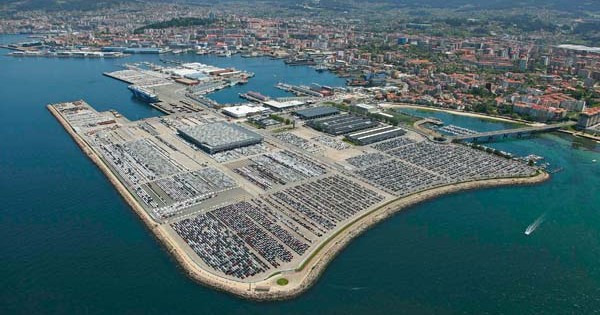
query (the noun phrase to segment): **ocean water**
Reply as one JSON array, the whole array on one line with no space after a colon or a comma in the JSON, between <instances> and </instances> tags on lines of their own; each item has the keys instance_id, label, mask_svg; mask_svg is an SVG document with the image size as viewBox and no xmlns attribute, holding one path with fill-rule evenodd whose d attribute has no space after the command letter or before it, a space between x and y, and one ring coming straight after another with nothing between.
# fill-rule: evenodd
<instances>
[{"instance_id":1,"label":"ocean water","mask_svg":"<svg viewBox=\"0 0 600 315\"><path fill-rule=\"evenodd\" d=\"M137 60L158 61L157 56L136 56L127 59L107 60L16 58L4 56L6 49L0 51L0 285L0 314L403 314L541 314L588 314L600 311L600 165L600 149L595 143L556 134L546 134L532 139L495 143L496 147L521 155L534 154L544 156L551 166L565 168L547 182L537 186L507 187L466 192L445 196L407 209L368 231L351 243L331 264L313 288L295 300L270 303L245 301L201 286L189 279L130 209L96 167L80 150L44 107L49 103L83 98L99 110L114 108L133 120L161 114L132 99L126 85L101 75L105 71L116 70L121 63ZM173 56L252 71L257 75L244 88L275 96L281 92L271 87L278 82L342 85L342 80L306 67L288 67L276 60L208 57L202 56ZM494 123L466 117L451 116L452 124L474 129ZM212 96L220 101L237 102L238 90L229 89ZM530 236L523 234L526 228L544 213L546 219ZM0 43L14 41L21 37L0 36Z\"/></svg>"},{"instance_id":2,"label":"ocean water","mask_svg":"<svg viewBox=\"0 0 600 315\"><path fill-rule=\"evenodd\" d=\"M469 129L480 132L486 132L520 127L521 125L509 122L500 121L496 121L488 119L481 119L473 118L465 119L465 116L458 115L447 112L428 110L424 110L416 108L399 108L398 111L411 115L428 118L430 117L439 119L444 122L445 125L458 125L456 126L468 125Z\"/></svg>"}]
</instances>

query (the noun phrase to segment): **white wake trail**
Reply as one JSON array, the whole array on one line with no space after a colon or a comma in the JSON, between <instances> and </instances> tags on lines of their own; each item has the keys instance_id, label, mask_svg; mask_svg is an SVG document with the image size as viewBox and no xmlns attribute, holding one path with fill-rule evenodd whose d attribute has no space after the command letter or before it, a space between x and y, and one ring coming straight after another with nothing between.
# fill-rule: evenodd
<instances>
[{"instance_id":1,"label":"white wake trail","mask_svg":"<svg viewBox=\"0 0 600 315\"><path fill-rule=\"evenodd\" d=\"M525 235L529 235L535 231L539 226L539 225L545 221L546 213L544 213L539 217L531 224L528 226L524 233Z\"/></svg>"}]
</instances>

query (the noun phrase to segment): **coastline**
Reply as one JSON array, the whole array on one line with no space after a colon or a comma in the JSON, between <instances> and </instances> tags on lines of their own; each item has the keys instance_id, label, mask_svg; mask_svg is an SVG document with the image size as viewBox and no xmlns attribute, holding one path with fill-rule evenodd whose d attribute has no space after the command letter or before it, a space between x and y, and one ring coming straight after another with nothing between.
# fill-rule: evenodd
<instances>
[{"instance_id":1,"label":"coastline","mask_svg":"<svg viewBox=\"0 0 600 315\"><path fill-rule=\"evenodd\" d=\"M531 185L543 182L549 179L550 175L544 171L532 177L492 179L488 180L467 182L433 188L429 190L418 192L408 196L393 200L360 216L351 223L323 243L316 253L305 262L300 271L305 273L303 280L297 289L289 291L287 295L280 298L282 299L291 299L301 294L308 289L318 281L319 277L329 264L353 239L384 220L401 211L425 201L431 200L446 195L458 192L472 190L504 186Z\"/></svg>"},{"instance_id":2,"label":"coastline","mask_svg":"<svg viewBox=\"0 0 600 315\"><path fill-rule=\"evenodd\" d=\"M587 134L580 131L562 130L558 130L559 132L570 135L573 137L577 137L586 139L590 140L595 141L598 143L600 143L600 136L596 136L591 134Z\"/></svg>"},{"instance_id":3,"label":"coastline","mask_svg":"<svg viewBox=\"0 0 600 315\"><path fill-rule=\"evenodd\" d=\"M179 246L164 227L156 223L84 139L79 136L65 119L49 104L47 108L73 139L84 153L96 164L117 190L121 196L134 211L169 253L173 256L189 277L203 285L247 299L259 301L270 301L291 299L297 297L315 284L322 273L333 259L356 237L375 225L398 212L421 202L449 194L461 191L501 186L528 185L539 183L551 178L548 173L543 172L531 177L491 179L478 181L474 181L437 187L390 201L361 215L324 241L301 265L294 270L276 273L263 280L251 283L235 281L222 278L203 269ZM275 285L276 275L280 274L289 278L290 282L285 286ZM258 288L268 286L271 290L258 290Z\"/></svg>"},{"instance_id":4,"label":"coastline","mask_svg":"<svg viewBox=\"0 0 600 315\"><path fill-rule=\"evenodd\" d=\"M402 103L386 103L383 107L394 108L409 108L442 112L445 112L457 115L476 118L517 124L533 126L540 125L545 125L538 123L534 123L522 120L513 119L505 117L493 116L488 115L479 113L469 112L447 108L441 108L428 106L408 104Z\"/></svg>"},{"instance_id":5,"label":"coastline","mask_svg":"<svg viewBox=\"0 0 600 315\"><path fill-rule=\"evenodd\" d=\"M511 123L532 126L542 126L547 124L531 122L523 120L511 119L506 117L492 116L478 113L468 112L453 109L432 107L419 105L405 104L401 103L395 104L390 103L385 105L385 107L392 108L409 108L433 111L442 112L448 113L456 115L490 120L494 121ZM576 137L579 137L595 141L600 143L600 136L597 136L579 131L575 131L562 129L556 131Z\"/></svg>"},{"instance_id":6,"label":"coastline","mask_svg":"<svg viewBox=\"0 0 600 315\"><path fill-rule=\"evenodd\" d=\"M73 130L71 126L52 106L48 105L47 108L63 127L80 148L98 167L116 189L120 195L139 217L145 225L160 242L164 247L177 261L191 278L217 290L225 291L244 296L239 292L232 290L232 283L227 283L232 281L225 279L217 279L209 273L199 268L187 255L183 250L171 242L168 234L160 225L156 223L112 172L109 168L83 139Z\"/></svg>"}]
</instances>

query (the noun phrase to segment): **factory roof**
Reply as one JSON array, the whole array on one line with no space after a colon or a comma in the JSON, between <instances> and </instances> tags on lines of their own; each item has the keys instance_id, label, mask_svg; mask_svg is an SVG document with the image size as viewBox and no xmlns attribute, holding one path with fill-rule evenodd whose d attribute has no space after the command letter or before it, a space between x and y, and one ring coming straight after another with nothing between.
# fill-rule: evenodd
<instances>
[{"instance_id":1,"label":"factory roof","mask_svg":"<svg viewBox=\"0 0 600 315\"><path fill-rule=\"evenodd\" d=\"M371 137L375 137L388 133L393 132L402 131L402 129L397 127L391 126L381 126L383 127L379 127L361 131L353 133L348 135L348 137L354 138L360 140L365 139Z\"/></svg>"},{"instance_id":2,"label":"factory roof","mask_svg":"<svg viewBox=\"0 0 600 315\"><path fill-rule=\"evenodd\" d=\"M372 105L361 103L353 105L358 108L364 109L365 110L369 110L376 109L376 107Z\"/></svg>"},{"instance_id":3,"label":"factory roof","mask_svg":"<svg viewBox=\"0 0 600 315\"><path fill-rule=\"evenodd\" d=\"M260 106L238 105L240 106L234 106L226 107L222 108L223 112L228 115L230 116L237 117L244 117L250 114L258 113L263 112L268 110L267 108Z\"/></svg>"},{"instance_id":4,"label":"factory roof","mask_svg":"<svg viewBox=\"0 0 600 315\"><path fill-rule=\"evenodd\" d=\"M376 126L378 125L378 123L370 119L358 116L350 115L335 115L335 116L317 119L309 121L308 124L313 127L324 132L336 135L348 133Z\"/></svg>"},{"instance_id":5,"label":"factory roof","mask_svg":"<svg viewBox=\"0 0 600 315\"><path fill-rule=\"evenodd\" d=\"M308 119L320 117L337 114L340 112L337 108L330 106L319 106L321 107L317 107L300 110L293 112L297 115L304 119Z\"/></svg>"},{"instance_id":6,"label":"factory roof","mask_svg":"<svg viewBox=\"0 0 600 315\"><path fill-rule=\"evenodd\" d=\"M209 123L180 129L179 131L196 142L204 145L208 147L216 147L229 145L250 140L262 139L262 136L238 125L224 122L217 122L213 123Z\"/></svg>"},{"instance_id":7,"label":"factory roof","mask_svg":"<svg viewBox=\"0 0 600 315\"><path fill-rule=\"evenodd\" d=\"M287 101L282 102L274 100L264 102L265 106L266 105L273 108L280 109L288 108L302 105L305 103L300 101L295 100Z\"/></svg>"}]
</instances>

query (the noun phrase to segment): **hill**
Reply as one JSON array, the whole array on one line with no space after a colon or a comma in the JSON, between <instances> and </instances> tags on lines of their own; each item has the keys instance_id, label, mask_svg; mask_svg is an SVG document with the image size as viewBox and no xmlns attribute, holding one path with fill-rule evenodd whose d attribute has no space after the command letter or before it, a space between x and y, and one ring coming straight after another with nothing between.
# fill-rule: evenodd
<instances>
[{"instance_id":1,"label":"hill","mask_svg":"<svg viewBox=\"0 0 600 315\"><path fill-rule=\"evenodd\" d=\"M44 10L48 11L71 10L92 10L118 4L126 3L139 2L138 0L3 0L2 4L16 10Z\"/></svg>"},{"instance_id":2,"label":"hill","mask_svg":"<svg viewBox=\"0 0 600 315\"><path fill-rule=\"evenodd\" d=\"M600 11L600 1L596 0L489 0L482 1L478 0L367 0L367 2L373 2L401 8L438 8L468 10L495 10L521 8L542 8L566 11ZM24 10L38 9L47 10L85 10L96 9L117 4L137 2L169 2L186 3L209 4L239 2L249 3L244 1L220 0L213 1L207 0L3 0L2 3L15 9ZM333 10L348 9L352 7L351 1L343 0L306 0L302 1L292 0L254 0L259 3L291 7L298 7L304 4L308 4L313 7L319 7L323 9Z\"/></svg>"}]
</instances>

